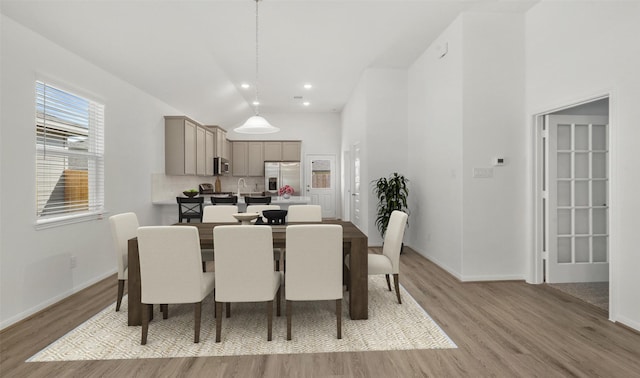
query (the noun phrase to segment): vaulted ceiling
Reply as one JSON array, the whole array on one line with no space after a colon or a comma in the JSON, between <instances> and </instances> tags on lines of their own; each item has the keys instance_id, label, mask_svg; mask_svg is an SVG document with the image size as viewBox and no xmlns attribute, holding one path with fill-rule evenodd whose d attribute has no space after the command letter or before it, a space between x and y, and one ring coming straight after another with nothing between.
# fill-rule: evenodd
<instances>
[{"instance_id":1,"label":"vaulted ceiling","mask_svg":"<svg viewBox=\"0 0 640 378\"><path fill-rule=\"evenodd\" d=\"M1 0L2 13L98 66L206 124L217 124L229 128L241 123L253 111L254 88L242 89L241 83L254 84L256 56L255 41L255 0L153 1L149 0L127 1L90 0L80 1L57 1L53 0L19 1ZM469 10L523 12L536 1L475 0L471 1L437 0L382 0L374 1L352 0L264 0L259 3L260 111L265 114L287 112L340 112L363 72L368 67L407 68L461 12ZM314 85L309 91L302 87L306 82ZM310 106L303 106L302 101L310 101Z\"/></svg>"}]
</instances>

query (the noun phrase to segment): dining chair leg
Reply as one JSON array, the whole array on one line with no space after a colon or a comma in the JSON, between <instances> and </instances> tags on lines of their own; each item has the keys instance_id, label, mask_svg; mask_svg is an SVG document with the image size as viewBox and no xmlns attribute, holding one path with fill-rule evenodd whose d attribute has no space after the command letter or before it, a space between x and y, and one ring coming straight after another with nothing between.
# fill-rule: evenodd
<instances>
[{"instance_id":1,"label":"dining chair leg","mask_svg":"<svg viewBox=\"0 0 640 378\"><path fill-rule=\"evenodd\" d=\"M206 272L206 261L202 261L202 271L205 272Z\"/></svg>"},{"instance_id":2,"label":"dining chair leg","mask_svg":"<svg viewBox=\"0 0 640 378\"><path fill-rule=\"evenodd\" d=\"M399 287L399 274L395 273L397 274L394 274L394 284L397 297L399 305L400 304L402 304Z\"/></svg>"},{"instance_id":3,"label":"dining chair leg","mask_svg":"<svg viewBox=\"0 0 640 378\"><path fill-rule=\"evenodd\" d=\"M276 313L278 317L281 316L281 288L278 288L278 290L276 296Z\"/></svg>"},{"instance_id":4,"label":"dining chair leg","mask_svg":"<svg viewBox=\"0 0 640 378\"><path fill-rule=\"evenodd\" d=\"M146 345L147 341L148 332L149 320L149 306L153 306L152 305L146 304L142 304L143 311L142 312L142 328L141 341L141 345Z\"/></svg>"},{"instance_id":5,"label":"dining chair leg","mask_svg":"<svg viewBox=\"0 0 640 378\"><path fill-rule=\"evenodd\" d=\"M124 291L125 281L126 280L118 280L118 291L117 298L116 311L117 313L120 309Z\"/></svg>"},{"instance_id":6,"label":"dining chair leg","mask_svg":"<svg viewBox=\"0 0 640 378\"><path fill-rule=\"evenodd\" d=\"M266 306L267 315L268 323L267 328L268 326L268 335L267 340L270 341L272 340L272 333L273 313L273 300L269 300L271 301L267 301Z\"/></svg>"},{"instance_id":7,"label":"dining chair leg","mask_svg":"<svg viewBox=\"0 0 640 378\"><path fill-rule=\"evenodd\" d=\"M388 290L391 291L392 291L391 285L390 282L390 276L389 274L385 274L386 280L388 286Z\"/></svg>"},{"instance_id":8,"label":"dining chair leg","mask_svg":"<svg viewBox=\"0 0 640 378\"><path fill-rule=\"evenodd\" d=\"M201 318L202 302L198 302L194 304L194 343L199 343L200 334L201 322Z\"/></svg>"},{"instance_id":9,"label":"dining chair leg","mask_svg":"<svg viewBox=\"0 0 640 378\"><path fill-rule=\"evenodd\" d=\"M229 318L231 314L231 311L230 302L227 302L226 305L226 317Z\"/></svg>"},{"instance_id":10,"label":"dining chair leg","mask_svg":"<svg viewBox=\"0 0 640 378\"><path fill-rule=\"evenodd\" d=\"M288 300L286 300L286 307L287 327L287 340L291 340L292 317L292 301Z\"/></svg>"},{"instance_id":11,"label":"dining chair leg","mask_svg":"<svg viewBox=\"0 0 640 378\"><path fill-rule=\"evenodd\" d=\"M163 314L163 319L168 319L168 304L161 304L160 306L162 314Z\"/></svg>"},{"instance_id":12,"label":"dining chair leg","mask_svg":"<svg viewBox=\"0 0 640 378\"><path fill-rule=\"evenodd\" d=\"M336 310L337 330L337 338L340 339L342 338L342 299L337 299L336 302Z\"/></svg>"},{"instance_id":13,"label":"dining chair leg","mask_svg":"<svg viewBox=\"0 0 640 378\"><path fill-rule=\"evenodd\" d=\"M222 302L217 302L216 300L215 305L216 329L216 342L220 342L221 336L222 315Z\"/></svg>"}]
</instances>

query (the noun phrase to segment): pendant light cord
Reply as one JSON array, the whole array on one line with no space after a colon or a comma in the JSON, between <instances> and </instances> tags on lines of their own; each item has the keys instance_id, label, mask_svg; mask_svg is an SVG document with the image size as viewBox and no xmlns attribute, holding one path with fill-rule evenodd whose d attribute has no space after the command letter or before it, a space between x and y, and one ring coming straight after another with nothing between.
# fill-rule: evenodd
<instances>
[{"instance_id":1,"label":"pendant light cord","mask_svg":"<svg viewBox=\"0 0 640 378\"><path fill-rule=\"evenodd\" d=\"M256 5L255 18L255 42L256 40L255 48L256 52L255 53L256 58L255 67L255 103L254 107L256 116L260 115L259 114L259 97L258 92L259 92L258 88L259 76L259 19L258 4L260 0L255 0Z\"/></svg>"}]
</instances>

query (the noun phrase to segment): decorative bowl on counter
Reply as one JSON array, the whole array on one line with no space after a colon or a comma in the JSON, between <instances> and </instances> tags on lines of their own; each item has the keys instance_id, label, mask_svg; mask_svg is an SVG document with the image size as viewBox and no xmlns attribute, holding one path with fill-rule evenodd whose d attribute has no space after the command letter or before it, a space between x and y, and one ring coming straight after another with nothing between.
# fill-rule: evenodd
<instances>
[{"instance_id":1,"label":"decorative bowl on counter","mask_svg":"<svg viewBox=\"0 0 640 378\"><path fill-rule=\"evenodd\" d=\"M262 212L263 216L263 217L267 219L268 224L285 224L285 219L288 212L287 210L265 210Z\"/></svg>"},{"instance_id":2,"label":"decorative bowl on counter","mask_svg":"<svg viewBox=\"0 0 640 378\"><path fill-rule=\"evenodd\" d=\"M232 214L237 220L241 221L242 225L250 225L252 220L254 220L258 218L259 217L259 213L255 212L257 213L236 213Z\"/></svg>"},{"instance_id":3,"label":"decorative bowl on counter","mask_svg":"<svg viewBox=\"0 0 640 378\"><path fill-rule=\"evenodd\" d=\"M200 192L196 191L186 190L188 191L183 191L183 194L188 197L191 198L192 198L198 195L199 193Z\"/></svg>"}]
</instances>

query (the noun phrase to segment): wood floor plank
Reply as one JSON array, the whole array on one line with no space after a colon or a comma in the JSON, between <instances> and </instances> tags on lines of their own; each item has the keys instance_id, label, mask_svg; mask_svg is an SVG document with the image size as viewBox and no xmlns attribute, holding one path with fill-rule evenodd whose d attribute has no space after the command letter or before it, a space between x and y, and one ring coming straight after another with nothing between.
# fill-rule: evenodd
<instances>
[{"instance_id":1,"label":"wood floor plank","mask_svg":"<svg viewBox=\"0 0 640 378\"><path fill-rule=\"evenodd\" d=\"M457 345L458 349L303 354L101 361L79 361L26 363L25 360L115 301L117 290L117 279L115 275L94 285L23 321L0 332L0 376L43 377L206 376L211 377L310 377L323 376L346 377L413 376L457 377L496 376L565 376L640 377L640 334L608 321L606 311L543 285L529 285L520 281L472 283L463 283L409 248L405 248L406 252L401 255L401 284L443 329ZM389 293L389 301L397 301L393 291Z\"/></svg>"}]
</instances>

